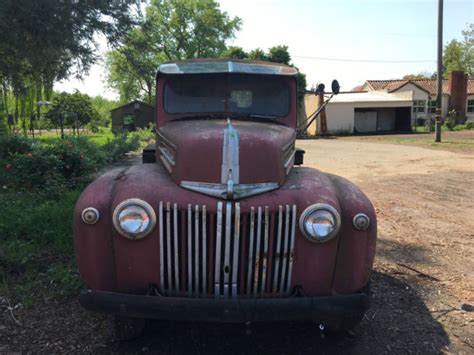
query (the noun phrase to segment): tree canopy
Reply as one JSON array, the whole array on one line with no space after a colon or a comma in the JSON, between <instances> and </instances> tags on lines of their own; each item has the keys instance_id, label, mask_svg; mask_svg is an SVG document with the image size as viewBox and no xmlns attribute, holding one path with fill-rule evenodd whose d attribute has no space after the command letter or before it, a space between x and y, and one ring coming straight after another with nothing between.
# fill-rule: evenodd
<instances>
[{"instance_id":1,"label":"tree canopy","mask_svg":"<svg viewBox=\"0 0 474 355\"><path fill-rule=\"evenodd\" d=\"M64 92L58 93L53 96L52 104L50 109L46 115L47 119L52 122L54 126L57 126L62 116L65 125L75 126L76 122L80 126L84 126L92 122L100 121L100 116L97 110L93 106L91 98L87 95L77 91L71 94Z\"/></svg>"},{"instance_id":2,"label":"tree canopy","mask_svg":"<svg viewBox=\"0 0 474 355\"><path fill-rule=\"evenodd\" d=\"M33 103L51 97L54 82L71 76L82 77L99 58L96 49L95 35L100 34L106 36L110 43L117 43L120 38L135 23L132 5L139 4L139 0L131 1L111 1L43 0L39 1L21 0L1 0L0 6L0 97L3 102L3 114L14 112L16 117L30 114L36 107ZM8 106L9 96L14 96L15 100L14 108ZM39 108L35 109L39 115Z\"/></svg>"},{"instance_id":3,"label":"tree canopy","mask_svg":"<svg viewBox=\"0 0 474 355\"><path fill-rule=\"evenodd\" d=\"M470 76L474 76L474 24L470 24L467 29L462 32L464 38L462 42L455 39L451 40L448 44L445 45L443 53L443 64L445 68L444 77L447 77L448 73L454 70L462 70Z\"/></svg>"},{"instance_id":4,"label":"tree canopy","mask_svg":"<svg viewBox=\"0 0 474 355\"><path fill-rule=\"evenodd\" d=\"M241 20L237 17L232 18L225 12L221 11L218 3L213 0L152 0L146 9L144 17L139 25L128 32L121 46L107 54L108 84L119 92L121 101L128 101L135 98L141 98L150 103L153 101L155 86L155 75L157 66L166 61L202 57L216 57L226 49L226 41L234 37L236 31L240 28Z\"/></svg>"}]
</instances>

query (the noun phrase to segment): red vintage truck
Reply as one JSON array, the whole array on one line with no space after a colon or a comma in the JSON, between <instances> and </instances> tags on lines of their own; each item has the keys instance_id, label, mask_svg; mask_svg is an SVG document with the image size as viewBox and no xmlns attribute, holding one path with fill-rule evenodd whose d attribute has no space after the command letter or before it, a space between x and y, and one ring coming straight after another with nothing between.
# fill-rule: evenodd
<instances>
[{"instance_id":1,"label":"red vintage truck","mask_svg":"<svg viewBox=\"0 0 474 355\"><path fill-rule=\"evenodd\" d=\"M369 304L368 283L374 259L376 238L376 216L371 202L355 185L343 178L311 168L301 167L303 152L295 148L298 100L295 68L274 63L227 60L197 59L161 64L157 74L156 117L156 150L146 152L145 163L124 169L113 170L98 178L87 187L76 204L74 215L75 249L81 276L87 288L80 296L80 303L88 310L110 313L116 317L115 326L124 337L137 330L142 319L224 322L287 321L313 321L329 329L350 328L359 322Z\"/></svg>"}]
</instances>

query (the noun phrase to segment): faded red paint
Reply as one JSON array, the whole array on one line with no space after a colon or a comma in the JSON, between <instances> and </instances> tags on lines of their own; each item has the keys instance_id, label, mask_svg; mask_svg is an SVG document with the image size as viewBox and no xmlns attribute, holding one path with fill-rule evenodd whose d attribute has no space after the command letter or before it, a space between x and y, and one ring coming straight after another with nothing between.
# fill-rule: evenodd
<instances>
[{"instance_id":1,"label":"faded red paint","mask_svg":"<svg viewBox=\"0 0 474 355\"><path fill-rule=\"evenodd\" d=\"M118 234L112 223L112 213L118 204L129 198L139 198L149 203L158 215L159 201L174 203L182 210L190 204L206 205L211 217L210 225L214 225L219 199L181 188L179 184L184 180L217 183L221 182L223 131L226 125L226 119L184 119L186 114L168 114L163 109L162 93L166 75L162 75L157 81L157 125L161 139L165 141L176 162L170 174L161 163L137 165L121 171L117 170L108 173L90 184L78 200L74 213L74 229L76 253L81 276L88 287L96 290L144 294L151 284L160 285L160 247L158 222L151 234L140 240L130 240ZM307 240L296 226L292 287L299 286L306 296L317 296L354 293L363 288L368 282L375 254L376 226L376 216L372 205L365 195L353 184L342 178L308 168L293 168L287 176L283 165L295 138L296 116L296 82L294 77L287 77L291 94L291 107L288 116L268 122L263 122L233 119L231 123L240 136L240 183L277 182L280 187L276 190L239 200L242 216L248 215L252 206L268 206L271 213L276 213L280 205L297 205L297 220L306 207L320 202L333 206L341 215L342 225L337 237L325 243L314 243ZM82 222L81 213L85 207L93 207L99 210L101 217L96 225L88 225ZM357 231L352 224L353 216L361 212L367 214L372 221L368 231ZM271 222L270 239L270 251L275 233ZM214 255L208 255L209 271L214 263ZM240 263L245 262L244 251L240 256ZM271 283L272 274L267 276L267 285ZM210 244L214 242L211 228ZM260 75L258 80L264 80L266 75Z\"/></svg>"},{"instance_id":2,"label":"faded red paint","mask_svg":"<svg viewBox=\"0 0 474 355\"><path fill-rule=\"evenodd\" d=\"M221 167L222 159L223 131L227 124L225 119L216 120L195 120L171 122L160 128L160 132L172 143L177 147L174 151L176 163L172 171L171 176L176 183L183 181L216 182L221 182ZM295 138L294 129L278 124L232 120L232 124L238 132L240 139L240 183L278 182L281 186L287 177L283 166L285 153L282 148L292 142Z\"/></svg>"}]
</instances>

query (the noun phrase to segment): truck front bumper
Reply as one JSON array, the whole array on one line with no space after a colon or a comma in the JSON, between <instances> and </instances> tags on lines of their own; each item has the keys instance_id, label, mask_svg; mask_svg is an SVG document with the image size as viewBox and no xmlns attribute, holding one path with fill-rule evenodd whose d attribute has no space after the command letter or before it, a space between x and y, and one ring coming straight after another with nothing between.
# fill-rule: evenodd
<instances>
[{"instance_id":1,"label":"truck front bumper","mask_svg":"<svg viewBox=\"0 0 474 355\"><path fill-rule=\"evenodd\" d=\"M370 304L368 295L364 293L318 297L265 298L255 299L234 299L194 298L181 298L138 295L86 290L81 293L79 300L82 306L90 311L101 312L135 318L142 318L166 320L240 323L249 322L272 321L314 321L337 328L351 325L346 323L357 323Z\"/></svg>"}]
</instances>

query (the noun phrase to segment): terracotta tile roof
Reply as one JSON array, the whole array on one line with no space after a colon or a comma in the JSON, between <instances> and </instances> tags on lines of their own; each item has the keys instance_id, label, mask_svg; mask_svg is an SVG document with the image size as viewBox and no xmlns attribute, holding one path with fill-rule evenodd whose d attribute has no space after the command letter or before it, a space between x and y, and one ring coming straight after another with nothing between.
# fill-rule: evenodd
<instances>
[{"instance_id":1,"label":"terracotta tile roof","mask_svg":"<svg viewBox=\"0 0 474 355\"><path fill-rule=\"evenodd\" d=\"M399 89L405 85L411 83L423 90L427 92L431 95L437 95L437 83L436 79L417 79L413 80L367 80L366 83L374 90L387 90L387 92L393 92ZM467 86L467 94L474 94L474 79L468 79ZM443 82L443 93L450 94L450 90L448 84L448 80L444 79ZM356 92L361 90L364 85L354 88L352 91Z\"/></svg>"},{"instance_id":2,"label":"terracotta tile roof","mask_svg":"<svg viewBox=\"0 0 474 355\"><path fill-rule=\"evenodd\" d=\"M364 84L357 86L352 89L351 92L362 92L366 91L364 89Z\"/></svg>"}]
</instances>

